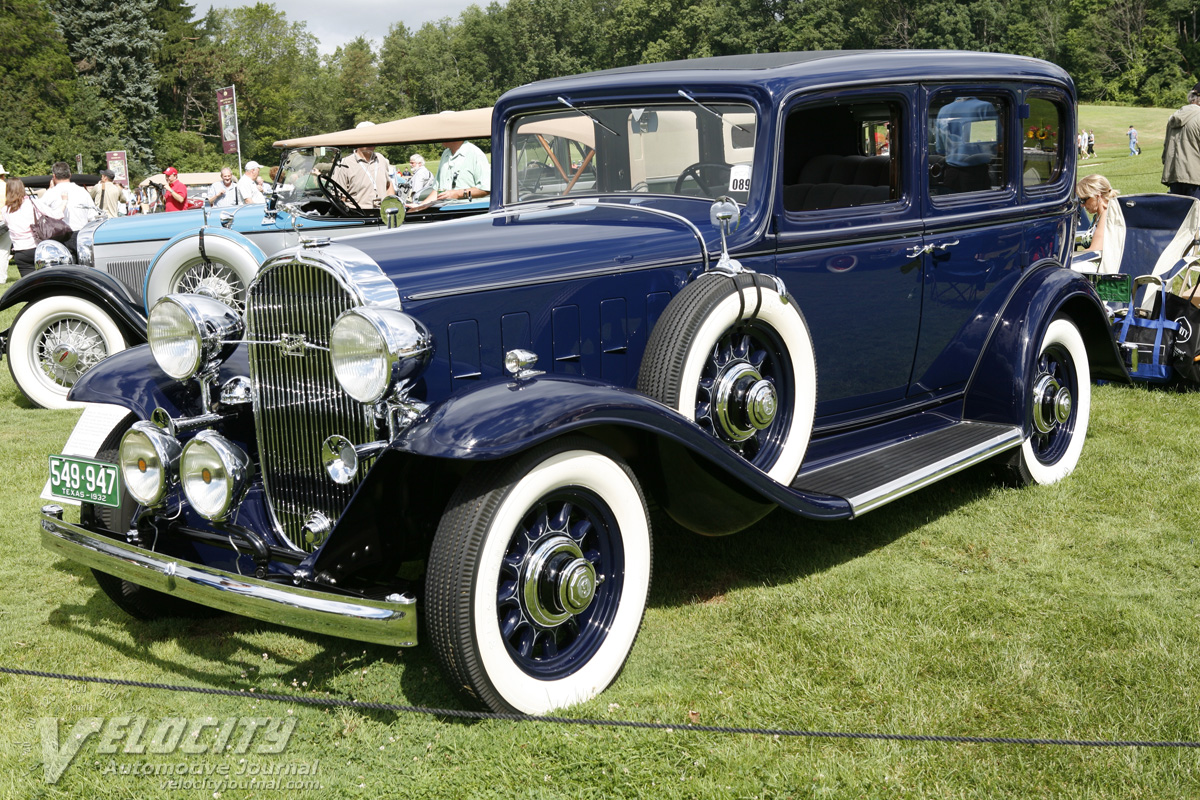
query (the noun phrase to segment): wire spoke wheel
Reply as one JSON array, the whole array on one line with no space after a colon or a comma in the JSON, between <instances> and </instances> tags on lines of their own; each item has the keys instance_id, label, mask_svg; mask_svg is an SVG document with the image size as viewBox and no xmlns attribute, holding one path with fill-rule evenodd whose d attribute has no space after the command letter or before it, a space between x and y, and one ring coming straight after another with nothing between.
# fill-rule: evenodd
<instances>
[{"instance_id":1,"label":"wire spoke wheel","mask_svg":"<svg viewBox=\"0 0 1200 800\"><path fill-rule=\"evenodd\" d=\"M184 293L199 294L219 300L232 308L240 315L244 313L246 287L238 273L227 265L211 262L201 262L186 269L178 277L172 289L172 293Z\"/></svg>"},{"instance_id":2,"label":"wire spoke wheel","mask_svg":"<svg viewBox=\"0 0 1200 800\"><path fill-rule=\"evenodd\" d=\"M100 332L85 320L65 314L50 321L33 342L35 350L34 359L49 380L62 387L69 388L89 369L108 355L108 349Z\"/></svg>"}]
</instances>

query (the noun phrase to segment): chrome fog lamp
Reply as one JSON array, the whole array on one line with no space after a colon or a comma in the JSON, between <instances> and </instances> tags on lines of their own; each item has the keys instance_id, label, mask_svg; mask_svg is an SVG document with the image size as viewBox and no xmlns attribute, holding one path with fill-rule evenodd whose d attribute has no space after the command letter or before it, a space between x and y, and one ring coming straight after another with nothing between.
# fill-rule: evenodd
<instances>
[{"instance_id":1,"label":"chrome fog lamp","mask_svg":"<svg viewBox=\"0 0 1200 800\"><path fill-rule=\"evenodd\" d=\"M74 264L74 259L70 251L64 243L49 239L41 242L36 245L34 257L34 264L36 269Z\"/></svg>"},{"instance_id":2,"label":"chrome fog lamp","mask_svg":"<svg viewBox=\"0 0 1200 800\"><path fill-rule=\"evenodd\" d=\"M433 350L432 336L424 325L409 315L393 309L370 307L361 307L344 311L333 324L330 337L330 353L336 377L343 390L357 401L369 404L379 401L404 382L417 376L427 365Z\"/></svg>"},{"instance_id":3,"label":"chrome fog lamp","mask_svg":"<svg viewBox=\"0 0 1200 800\"><path fill-rule=\"evenodd\" d=\"M156 362L165 373L178 380L185 380L214 368L230 355L244 332L244 322L233 309L217 300L199 295L179 294L166 296L159 300L150 311L147 328L147 339Z\"/></svg>"},{"instance_id":4,"label":"chrome fog lamp","mask_svg":"<svg viewBox=\"0 0 1200 800\"><path fill-rule=\"evenodd\" d=\"M212 430L203 430L184 446L180 463L180 480L189 504L202 516L210 520L223 520L245 492L251 472L249 458L242 449Z\"/></svg>"},{"instance_id":5,"label":"chrome fog lamp","mask_svg":"<svg viewBox=\"0 0 1200 800\"><path fill-rule=\"evenodd\" d=\"M139 422L123 435L119 447L118 463L124 483L128 491L139 504L149 507L157 506L177 480L181 446L175 438L148 422Z\"/></svg>"}]
</instances>

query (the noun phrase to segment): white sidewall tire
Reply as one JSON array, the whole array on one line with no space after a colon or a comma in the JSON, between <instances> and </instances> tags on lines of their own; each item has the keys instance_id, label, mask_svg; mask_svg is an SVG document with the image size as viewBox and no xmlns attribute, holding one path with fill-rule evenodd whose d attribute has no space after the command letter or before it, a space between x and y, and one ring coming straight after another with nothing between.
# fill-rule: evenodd
<instances>
[{"instance_id":1,"label":"white sidewall tire","mask_svg":"<svg viewBox=\"0 0 1200 800\"><path fill-rule=\"evenodd\" d=\"M649 526L640 492L618 464L601 454L585 450L572 450L549 457L517 481L497 509L481 547L477 570L472 582L472 622L481 664L492 687L505 702L522 713L539 714L591 699L610 685L620 673L636 639L644 613L650 585L651 547ZM521 670L511 659L500 631L496 608L497 582L511 533L519 527L522 517L542 496L565 486L580 486L593 492L606 503L617 522L624 551L625 573L619 607L605 640L589 661L573 674L555 681L538 680Z\"/></svg>"},{"instance_id":2,"label":"white sidewall tire","mask_svg":"<svg viewBox=\"0 0 1200 800\"><path fill-rule=\"evenodd\" d=\"M1076 326L1069 319L1059 318L1051 322L1038 351L1038 356L1054 345L1062 346L1069 354L1074 363L1077 391L1074 399L1076 418L1071 441L1062 456L1054 464L1043 464L1035 455L1031 437L1027 437L1021 447L1021 460L1032 482L1038 484L1052 484L1070 475L1077 466L1085 440L1090 416L1090 367L1084 342Z\"/></svg>"},{"instance_id":3,"label":"white sidewall tire","mask_svg":"<svg viewBox=\"0 0 1200 800\"><path fill-rule=\"evenodd\" d=\"M155 302L174 291L174 287L185 272L192 267L206 262L200 257L198 235L176 241L157 254L148 269L144 301L146 309L152 308ZM242 242L221 236L205 236L204 250L208 263L219 263L229 267L237 273L244 287L248 287L261 265L254 253Z\"/></svg>"},{"instance_id":4,"label":"white sidewall tire","mask_svg":"<svg viewBox=\"0 0 1200 800\"><path fill-rule=\"evenodd\" d=\"M7 345L10 372L17 386L28 399L39 407L50 409L81 408L85 404L66 400L69 389L54 382L39 368L33 349L36 339L52 320L72 317L84 321L99 332L109 355L124 350L127 345L121 330L104 309L89 301L73 295L64 295L36 300L22 309L11 330Z\"/></svg>"},{"instance_id":5,"label":"white sidewall tire","mask_svg":"<svg viewBox=\"0 0 1200 800\"><path fill-rule=\"evenodd\" d=\"M689 418L694 416L700 379L710 352L720 338L730 329L750 316L758 306L756 318L774 329L786 347L794 379L795 398L780 397L780 402L791 402L792 421L783 441L779 457L766 473L779 483L789 484L798 472L806 451L814 420L816 397L816 369L812 341L806 325L794 307L773 290L761 288L762 302L759 308L759 291L752 287L745 287L740 301L736 293L728 296L706 317L691 342L681 377L677 410Z\"/></svg>"}]
</instances>

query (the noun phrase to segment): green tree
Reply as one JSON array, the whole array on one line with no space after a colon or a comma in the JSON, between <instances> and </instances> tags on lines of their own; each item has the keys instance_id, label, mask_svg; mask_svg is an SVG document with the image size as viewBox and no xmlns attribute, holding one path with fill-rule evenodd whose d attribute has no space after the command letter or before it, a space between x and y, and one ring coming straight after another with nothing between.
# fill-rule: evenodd
<instances>
[{"instance_id":1,"label":"green tree","mask_svg":"<svg viewBox=\"0 0 1200 800\"><path fill-rule=\"evenodd\" d=\"M149 163L152 159L151 125L157 114L157 72L153 60L158 34L151 26L150 19L155 0L127 0L119 5L106 0L56 0L53 9L67 42L69 52L79 73L121 118L124 126L122 136L133 159Z\"/></svg>"},{"instance_id":2,"label":"green tree","mask_svg":"<svg viewBox=\"0 0 1200 800\"><path fill-rule=\"evenodd\" d=\"M5 113L0 116L0 162L15 175L44 173L58 157L54 143L56 139L69 136L69 113L77 93L75 70L68 54L67 45L45 3L40 0L0 0L0 66L0 94L5 100Z\"/></svg>"}]
</instances>

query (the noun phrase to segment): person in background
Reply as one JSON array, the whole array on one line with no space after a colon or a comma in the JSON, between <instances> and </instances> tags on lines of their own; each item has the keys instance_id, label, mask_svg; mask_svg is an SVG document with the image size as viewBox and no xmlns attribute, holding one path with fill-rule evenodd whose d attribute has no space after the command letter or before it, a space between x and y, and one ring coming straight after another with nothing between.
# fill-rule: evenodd
<instances>
[{"instance_id":1,"label":"person in background","mask_svg":"<svg viewBox=\"0 0 1200 800\"><path fill-rule=\"evenodd\" d=\"M72 231L71 237L64 243L75 257L76 251L77 233L98 214L99 210L88 191L81 186L72 182L70 169L66 162L54 162L51 172L51 186L42 198L42 202L57 212L59 217L66 221Z\"/></svg>"},{"instance_id":2,"label":"person in background","mask_svg":"<svg viewBox=\"0 0 1200 800\"><path fill-rule=\"evenodd\" d=\"M1115 272L1121 254L1119 246L1114 248L1114 253L1106 258L1104 254L1106 239L1114 239L1114 231L1124 228L1123 214L1116 200L1119 193L1103 175L1091 174L1080 179L1076 185L1076 192L1088 213L1093 215L1093 236L1087 250L1102 253L1099 272Z\"/></svg>"},{"instance_id":3,"label":"person in background","mask_svg":"<svg viewBox=\"0 0 1200 800\"><path fill-rule=\"evenodd\" d=\"M10 255L9 248L0 246L0 283L7 283L8 267ZM1 164L0 167L0 208L4 207L6 196L6 188L8 173ZM7 232L7 226L0 230L0 238Z\"/></svg>"},{"instance_id":4,"label":"person in background","mask_svg":"<svg viewBox=\"0 0 1200 800\"><path fill-rule=\"evenodd\" d=\"M1134 126L1130 124L1126 134L1129 140L1130 155L1135 156L1140 154L1140 149L1138 146L1138 132Z\"/></svg>"},{"instance_id":5,"label":"person in background","mask_svg":"<svg viewBox=\"0 0 1200 800\"><path fill-rule=\"evenodd\" d=\"M234 183L231 168L227 166L221 170L219 179L210 186L207 198L213 208L232 207L238 205L241 201L239 184Z\"/></svg>"},{"instance_id":6,"label":"person in background","mask_svg":"<svg viewBox=\"0 0 1200 800\"><path fill-rule=\"evenodd\" d=\"M178 170L171 165L163 171L164 179L162 183L164 194L165 208L167 212L184 210L186 206L187 188L185 184L178 179Z\"/></svg>"},{"instance_id":7,"label":"person in background","mask_svg":"<svg viewBox=\"0 0 1200 800\"><path fill-rule=\"evenodd\" d=\"M128 190L114 182L115 174L112 170L105 169L100 172L100 181L91 189L91 195L100 211L109 219L127 213L122 208L123 204L126 208L132 197Z\"/></svg>"},{"instance_id":8,"label":"person in background","mask_svg":"<svg viewBox=\"0 0 1200 800\"><path fill-rule=\"evenodd\" d=\"M35 221L34 208L39 213L62 220L62 214L37 198L27 196L25 184L19 178L7 177L2 217L8 227L12 242L12 256L21 278L35 271L34 260L36 244L32 229Z\"/></svg>"},{"instance_id":9,"label":"person in background","mask_svg":"<svg viewBox=\"0 0 1200 800\"><path fill-rule=\"evenodd\" d=\"M265 203L263 190L264 183L260 176L261 166L258 162L252 160L245 163L243 170L243 174L238 182L238 188L243 204Z\"/></svg>"},{"instance_id":10,"label":"person in background","mask_svg":"<svg viewBox=\"0 0 1200 800\"><path fill-rule=\"evenodd\" d=\"M1200 82L1187 93L1187 104L1174 113L1167 121L1162 157L1163 167L1161 182L1168 187L1168 193L1200 198Z\"/></svg>"},{"instance_id":11,"label":"person in background","mask_svg":"<svg viewBox=\"0 0 1200 800\"><path fill-rule=\"evenodd\" d=\"M1094 131L1087 131L1087 148L1088 158L1095 158L1095 136Z\"/></svg>"},{"instance_id":12,"label":"person in background","mask_svg":"<svg viewBox=\"0 0 1200 800\"><path fill-rule=\"evenodd\" d=\"M491 166L482 150L470 142L460 141L441 142L445 149L441 155L437 176L437 200L477 199L490 195L490 178Z\"/></svg>"},{"instance_id":13,"label":"person in background","mask_svg":"<svg viewBox=\"0 0 1200 800\"><path fill-rule=\"evenodd\" d=\"M409 159L410 174L408 180L408 197L412 203L420 202L428 191L434 188L436 180L431 171L426 168L424 157L418 153L413 153Z\"/></svg>"}]
</instances>

